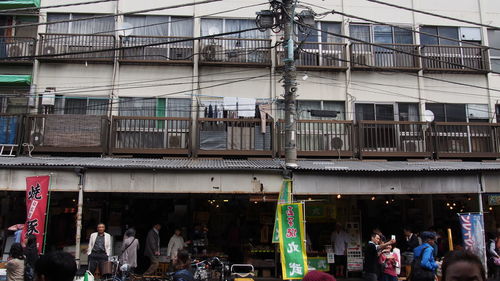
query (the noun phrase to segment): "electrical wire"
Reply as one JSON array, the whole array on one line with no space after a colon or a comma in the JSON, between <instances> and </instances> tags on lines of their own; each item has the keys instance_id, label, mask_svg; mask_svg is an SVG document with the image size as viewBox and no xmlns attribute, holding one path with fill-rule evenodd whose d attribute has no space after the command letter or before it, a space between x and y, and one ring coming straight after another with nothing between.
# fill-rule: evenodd
<instances>
[{"instance_id":1,"label":"electrical wire","mask_svg":"<svg viewBox=\"0 0 500 281\"><path fill-rule=\"evenodd\" d=\"M402 9L414 12L432 16L450 20L469 24L495 29L500 29L500 27L484 24L466 20L456 18L448 16L438 14L424 11L407 7L402 6L394 4L376 0L368 0L366 1L373 2L379 4L390 6L395 8Z\"/></svg>"},{"instance_id":2,"label":"electrical wire","mask_svg":"<svg viewBox=\"0 0 500 281\"><path fill-rule=\"evenodd\" d=\"M84 5L101 3L106 2L114 2L119 0L98 0L96 1L81 2L75 3L63 4L46 6L38 7L26 7L22 8L4 9L0 10L0 14L5 14L13 12L31 10L37 10L55 8L67 7Z\"/></svg>"}]
</instances>

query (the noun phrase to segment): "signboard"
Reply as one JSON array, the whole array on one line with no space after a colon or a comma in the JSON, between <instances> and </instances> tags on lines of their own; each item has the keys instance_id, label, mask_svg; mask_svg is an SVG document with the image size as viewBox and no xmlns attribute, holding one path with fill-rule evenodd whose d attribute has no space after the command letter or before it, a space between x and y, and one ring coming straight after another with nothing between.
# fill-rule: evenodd
<instances>
[{"instance_id":1,"label":"signboard","mask_svg":"<svg viewBox=\"0 0 500 281\"><path fill-rule=\"evenodd\" d=\"M26 177L26 204L27 216L25 225L22 234L22 240L25 241L28 235L35 235L37 239L37 247L40 254L43 247L45 231L46 214L49 191L50 176L35 176L35 177Z\"/></svg>"},{"instance_id":2,"label":"signboard","mask_svg":"<svg viewBox=\"0 0 500 281\"><path fill-rule=\"evenodd\" d=\"M484 265L486 265L486 252L485 247L483 217L479 212L475 214L459 214L460 221L465 250L469 251L475 254L480 257Z\"/></svg>"},{"instance_id":3,"label":"signboard","mask_svg":"<svg viewBox=\"0 0 500 281\"><path fill-rule=\"evenodd\" d=\"M500 194L492 194L488 195L488 205L491 206L500 206Z\"/></svg>"},{"instance_id":4,"label":"signboard","mask_svg":"<svg viewBox=\"0 0 500 281\"><path fill-rule=\"evenodd\" d=\"M284 180L282 186L278 199L277 208L275 215L275 221L273 229L273 232L272 243L279 243L279 235L278 210L279 204L288 203L292 202L292 191L291 189L292 185L292 181L290 180Z\"/></svg>"},{"instance_id":5,"label":"signboard","mask_svg":"<svg viewBox=\"0 0 500 281\"><path fill-rule=\"evenodd\" d=\"M363 262L362 249L359 245L359 247L348 247L347 250L347 267L348 271L352 272L361 271L363 270Z\"/></svg>"},{"instance_id":6,"label":"signboard","mask_svg":"<svg viewBox=\"0 0 500 281\"><path fill-rule=\"evenodd\" d=\"M283 278L284 280L289 279L301 279L304 277L308 270L306 251L306 247L305 243L306 239L304 223L303 206L301 203L278 204L279 239L280 250Z\"/></svg>"},{"instance_id":7,"label":"signboard","mask_svg":"<svg viewBox=\"0 0 500 281\"><path fill-rule=\"evenodd\" d=\"M307 260L309 270L313 270L313 269L318 271L329 272L330 270L330 266L328 262L326 257L308 257Z\"/></svg>"}]
</instances>

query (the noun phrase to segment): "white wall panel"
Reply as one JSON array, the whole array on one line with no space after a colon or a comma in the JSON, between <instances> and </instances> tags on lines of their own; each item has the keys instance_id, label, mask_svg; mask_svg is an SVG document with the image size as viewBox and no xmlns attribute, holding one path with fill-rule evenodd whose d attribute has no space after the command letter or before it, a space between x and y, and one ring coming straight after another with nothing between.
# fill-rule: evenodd
<instances>
[{"instance_id":1,"label":"white wall panel","mask_svg":"<svg viewBox=\"0 0 500 281\"><path fill-rule=\"evenodd\" d=\"M382 102L418 102L418 89L417 78L406 74L366 72L359 71L352 73L352 80L350 93L356 100L356 102L373 102L377 101Z\"/></svg>"},{"instance_id":2,"label":"white wall panel","mask_svg":"<svg viewBox=\"0 0 500 281\"><path fill-rule=\"evenodd\" d=\"M487 90L483 89L447 83L430 79L423 79L423 83L422 87L423 91L423 98L428 99L428 102L455 103L469 103L488 104L488 95ZM464 84L468 84L483 87L487 87L486 76L473 74L469 75L465 74L432 74L426 73L425 76L451 81Z\"/></svg>"}]
</instances>

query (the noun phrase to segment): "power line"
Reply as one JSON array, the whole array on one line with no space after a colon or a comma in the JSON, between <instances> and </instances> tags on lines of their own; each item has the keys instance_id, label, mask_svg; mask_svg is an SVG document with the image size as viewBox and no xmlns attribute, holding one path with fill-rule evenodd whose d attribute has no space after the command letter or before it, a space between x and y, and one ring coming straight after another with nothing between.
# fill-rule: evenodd
<instances>
[{"instance_id":1,"label":"power line","mask_svg":"<svg viewBox=\"0 0 500 281\"><path fill-rule=\"evenodd\" d=\"M432 16L446 19L464 23L495 29L500 29L500 27L493 26L466 20L456 18L448 16L438 14L424 11L407 7L402 6L394 4L376 0L367 0L367 1L376 3L389 6L400 9L402 9L414 12L428 15Z\"/></svg>"},{"instance_id":2,"label":"power line","mask_svg":"<svg viewBox=\"0 0 500 281\"><path fill-rule=\"evenodd\" d=\"M209 3L223 1L221 0L203 0L205 1L197 2L180 4L176 5L159 7L155 8L141 10L126 12L111 14L100 15L96 16L73 19L63 20L50 22L36 23L24 24L16 25L0 26L0 29L4 29L16 27L24 27L31 26L48 25L62 23L80 21L113 17L124 15L129 15L149 12L169 9L173 9Z\"/></svg>"},{"instance_id":3,"label":"power line","mask_svg":"<svg viewBox=\"0 0 500 281\"><path fill-rule=\"evenodd\" d=\"M0 14L10 14L8 13L19 11L44 9L57 8L73 6L77 6L84 5L101 3L106 2L110 2L119 1L117 0L96 0L98 1L93 1L74 3L66 4L54 5L38 7L26 7L22 8L4 9L0 10Z\"/></svg>"}]
</instances>

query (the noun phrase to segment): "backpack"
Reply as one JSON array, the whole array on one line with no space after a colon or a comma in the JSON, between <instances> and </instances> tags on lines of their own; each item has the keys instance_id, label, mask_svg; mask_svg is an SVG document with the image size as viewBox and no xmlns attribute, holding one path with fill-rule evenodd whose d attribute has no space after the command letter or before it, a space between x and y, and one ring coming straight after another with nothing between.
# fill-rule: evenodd
<instances>
[{"instance_id":1,"label":"backpack","mask_svg":"<svg viewBox=\"0 0 500 281\"><path fill-rule=\"evenodd\" d=\"M411 266L411 270L410 279L411 281L428 280L434 280L435 275L433 270L430 270L422 266L421 262L422 262L423 255L425 251L425 250L430 247L425 247L422 251L420 255L421 256L415 256Z\"/></svg>"}]
</instances>

